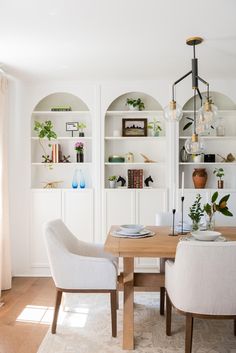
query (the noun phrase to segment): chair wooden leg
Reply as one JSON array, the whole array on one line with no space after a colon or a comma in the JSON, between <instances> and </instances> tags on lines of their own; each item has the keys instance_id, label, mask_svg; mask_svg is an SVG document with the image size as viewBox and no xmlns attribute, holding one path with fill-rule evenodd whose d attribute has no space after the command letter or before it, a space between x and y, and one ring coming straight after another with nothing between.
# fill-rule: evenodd
<instances>
[{"instance_id":1,"label":"chair wooden leg","mask_svg":"<svg viewBox=\"0 0 236 353\"><path fill-rule=\"evenodd\" d=\"M117 289L116 294L116 309L119 310L119 289Z\"/></svg>"},{"instance_id":2,"label":"chair wooden leg","mask_svg":"<svg viewBox=\"0 0 236 353\"><path fill-rule=\"evenodd\" d=\"M160 315L164 315L165 299L165 289L164 287L160 287Z\"/></svg>"},{"instance_id":3,"label":"chair wooden leg","mask_svg":"<svg viewBox=\"0 0 236 353\"><path fill-rule=\"evenodd\" d=\"M234 334L236 337L236 319L234 319Z\"/></svg>"},{"instance_id":4,"label":"chair wooden leg","mask_svg":"<svg viewBox=\"0 0 236 353\"><path fill-rule=\"evenodd\" d=\"M192 349L192 344L193 326L193 316L190 314L186 314L186 321L185 344L185 353L191 353Z\"/></svg>"},{"instance_id":5,"label":"chair wooden leg","mask_svg":"<svg viewBox=\"0 0 236 353\"><path fill-rule=\"evenodd\" d=\"M112 337L116 337L117 335L117 292L118 291L114 290L110 292L110 296L111 310L111 317L112 333Z\"/></svg>"},{"instance_id":6,"label":"chair wooden leg","mask_svg":"<svg viewBox=\"0 0 236 353\"><path fill-rule=\"evenodd\" d=\"M171 336L171 327L172 311L172 304L168 295L168 293L166 293L166 334L167 336Z\"/></svg>"},{"instance_id":7,"label":"chair wooden leg","mask_svg":"<svg viewBox=\"0 0 236 353\"><path fill-rule=\"evenodd\" d=\"M60 307L62 295L62 291L61 290L57 290L56 297L54 312L53 322L52 324L51 333L54 334L56 333L57 322L59 309Z\"/></svg>"}]
</instances>

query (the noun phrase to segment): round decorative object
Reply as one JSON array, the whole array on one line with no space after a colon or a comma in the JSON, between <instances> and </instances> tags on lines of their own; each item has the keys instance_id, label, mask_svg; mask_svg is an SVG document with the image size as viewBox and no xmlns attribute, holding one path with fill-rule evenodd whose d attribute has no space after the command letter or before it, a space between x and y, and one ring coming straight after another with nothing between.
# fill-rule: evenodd
<instances>
[{"instance_id":1,"label":"round decorative object","mask_svg":"<svg viewBox=\"0 0 236 353\"><path fill-rule=\"evenodd\" d=\"M193 182L196 189L200 189L205 188L205 187L207 180L207 173L205 168L194 168L194 171L192 175Z\"/></svg>"},{"instance_id":2,"label":"round decorative object","mask_svg":"<svg viewBox=\"0 0 236 353\"><path fill-rule=\"evenodd\" d=\"M110 156L109 155L108 162L113 163L123 163L125 162L125 158L121 156Z\"/></svg>"},{"instance_id":3,"label":"round decorative object","mask_svg":"<svg viewBox=\"0 0 236 353\"><path fill-rule=\"evenodd\" d=\"M169 122L177 122L181 119L183 114L182 109L176 102L177 101L171 101L164 109L164 118Z\"/></svg>"}]
</instances>

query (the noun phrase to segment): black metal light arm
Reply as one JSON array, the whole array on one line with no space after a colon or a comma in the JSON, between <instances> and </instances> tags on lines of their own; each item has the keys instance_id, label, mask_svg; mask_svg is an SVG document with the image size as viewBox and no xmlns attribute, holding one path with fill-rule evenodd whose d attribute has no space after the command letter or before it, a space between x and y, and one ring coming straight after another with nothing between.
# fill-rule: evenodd
<instances>
[{"instance_id":1,"label":"black metal light arm","mask_svg":"<svg viewBox=\"0 0 236 353\"><path fill-rule=\"evenodd\" d=\"M198 75L198 79L207 86L207 99L209 99L209 83L200 77Z\"/></svg>"},{"instance_id":2,"label":"black metal light arm","mask_svg":"<svg viewBox=\"0 0 236 353\"><path fill-rule=\"evenodd\" d=\"M175 85L176 85L184 79L191 74L192 74L192 70L190 71L176 81L174 83L172 86L172 98L173 102L175 100L174 93L174 89Z\"/></svg>"}]
</instances>

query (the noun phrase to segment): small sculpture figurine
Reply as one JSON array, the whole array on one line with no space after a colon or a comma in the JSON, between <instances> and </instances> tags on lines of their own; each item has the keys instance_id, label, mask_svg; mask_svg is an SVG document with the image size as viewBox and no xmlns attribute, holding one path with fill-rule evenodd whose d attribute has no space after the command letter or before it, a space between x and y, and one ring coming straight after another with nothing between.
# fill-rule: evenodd
<instances>
[{"instance_id":1,"label":"small sculpture figurine","mask_svg":"<svg viewBox=\"0 0 236 353\"><path fill-rule=\"evenodd\" d=\"M151 176L151 175L145 179L144 182L146 187L150 187L149 184L149 182L153 182L153 180Z\"/></svg>"},{"instance_id":2,"label":"small sculpture figurine","mask_svg":"<svg viewBox=\"0 0 236 353\"><path fill-rule=\"evenodd\" d=\"M43 162L41 163L52 163L52 161L49 156L50 155L42 155Z\"/></svg>"},{"instance_id":3,"label":"small sculpture figurine","mask_svg":"<svg viewBox=\"0 0 236 353\"><path fill-rule=\"evenodd\" d=\"M120 182L121 180L121 187L124 187L126 183L126 181L123 177L119 176L117 180L117 182Z\"/></svg>"},{"instance_id":4,"label":"small sculpture figurine","mask_svg":"<svg viewBox=\"0 0 236 353\"><path fill-rule=\"evenodd\" d=\"M69 161L70 155L67 156L63 155L62 158L61 162L64 163L70 163L70 159Z\"/></svg>"},{"instance_id":5,"label":"small sculpture figurine","mask_svg":"<svg viewBox=\"0 0 236 353\"><path fill-rule=\"evenodd\" d=\"M156 161L150 159L145 155L141 153L140 154L144 159L144 163L155 163Z\"/></svg>"},{"instance_id":6,"label":"small sculpture figurine","mask_svg":"<svg viewBox=\"0 0 236 353\"><path fill-rule=\"evenodd\" d=\"M47 188L45 189L49 188L49 189L53 188L57 188L59 186L57 185L61 183L64 181L54 181L50 182L42 182L45 184L43 188Z\"/></svg>"}]
</instances>

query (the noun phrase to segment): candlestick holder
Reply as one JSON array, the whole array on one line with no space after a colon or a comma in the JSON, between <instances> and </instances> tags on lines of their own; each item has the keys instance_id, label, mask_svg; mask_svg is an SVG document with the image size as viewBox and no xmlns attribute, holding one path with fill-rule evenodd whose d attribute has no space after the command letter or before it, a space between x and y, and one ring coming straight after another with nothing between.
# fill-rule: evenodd
<instances>
[{"instance_id":1,"label":"candlestick holder","mask_svg":"<svg viewBox=\"0 0 236 353\"><path fill-rule=\"evenodd\" d=\"M182 196L181 199L181 233L179 234L183 235L184 234L183 223L183 217L184 203L184 196Z\"/></svg>"},{"instance_id":2,"label":"candlestick holder","mask_svg":"<svg viewBox=\"0 0 236 353\"><path fill-rule=\"evenodd\" d=\"M172 209L172 232L168 235L172 236L176 236L177 234L175 232L175 219L176 209Z\"/></svg>"}]
</instances>

